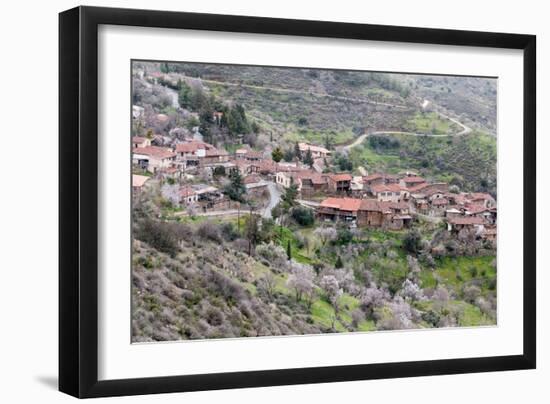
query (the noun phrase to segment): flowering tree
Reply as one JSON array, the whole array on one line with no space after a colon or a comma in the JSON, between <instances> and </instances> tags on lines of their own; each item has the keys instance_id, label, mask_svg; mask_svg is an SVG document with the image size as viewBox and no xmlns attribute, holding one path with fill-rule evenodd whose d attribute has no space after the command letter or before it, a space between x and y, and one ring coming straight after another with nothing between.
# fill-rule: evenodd
<instances>
[{"instance_id":1,"label":"flowering tree","mask_svg":"<svg viewBox=\"0 0 550 404\"><path fill-rule=\"evenodd\" d=\"M337 238L337 230L333 227L318 227L314 232L314 233L320 240L323 246L327 244L328 242L333 241Z\"/></svg>"},{"instance_id":2,"label":"flowering tree","mask_svg":"<svg viewBox=\"0 0 550 404\"><path fill-rule=\"evenodd\" d=\"M338 299L342 293L339 283L337 279L334 275L326 275L321 278L320 285L324 292L326 296L328 301L332 304L336 311L338 310Z\"/></svg>"},{"instance_id":3,"label":"flowering tree","mask_svg":"<svg viewBox=\"0 0 550 404\"><path fill-rule=\"evenodd\" d=\"M421 288L417 284L407 278L403 283L401 288L400 295L406 300L413 301L424 300L425 298L424 294Z\"/></svg>"},{"instance_id":4,"label":"flowering tree","mask_svg":"<svg viewBox=\"0 0 550 404\"><path fill-rule=\"evenodd\" d=\"M288 278L287 282L287 286L295 291L295 297L297 301L302 300L302 297L306 296L306 302L310 305L312 300L314 289L314 285L313 281L315 276L313 269L309 266L293 262L292 265L291 273Z\"/></svg>"}]
</instances>

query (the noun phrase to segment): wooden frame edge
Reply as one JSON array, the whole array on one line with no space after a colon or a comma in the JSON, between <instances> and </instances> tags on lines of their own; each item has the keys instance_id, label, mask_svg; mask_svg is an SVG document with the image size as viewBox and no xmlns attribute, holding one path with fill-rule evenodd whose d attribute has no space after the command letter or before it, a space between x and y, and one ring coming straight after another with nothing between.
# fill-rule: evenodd
<instances>
[{"instance_id":1,"label":"wooden frame edge","mask_svg":"<svg viewBox=\"0 0 550 404\"><path fill-rule=\"evenodd\" d=\"M446 30L284 19L90 7L78 7L59 14L59 292L59 391L82 398L268 386L466 373L536 368L536 169L536 36L528 35ZM274 370L98 381L97 334L97 196L97 24L214 30L223 31L405 42L524 49L524 346L523 355L492 357Z\"/></svg>"}]
</instances>

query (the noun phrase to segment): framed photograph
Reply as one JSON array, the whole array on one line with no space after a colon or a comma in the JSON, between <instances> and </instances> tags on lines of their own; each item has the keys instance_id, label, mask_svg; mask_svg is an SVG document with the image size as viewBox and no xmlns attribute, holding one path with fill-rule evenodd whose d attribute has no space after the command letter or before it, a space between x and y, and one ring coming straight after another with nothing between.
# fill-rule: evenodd
<instances>
[{"instance_id":1,"label":"framed photograph","mask_svg":"<svg viewBox=\"0 0 550 404\"><path fill-rule=\"evenodd\" d=\"M79 398L524 369L536 368L535 212L535 81L536 39L530 35L478 32L173 12L80 7L60 13L59 91L60 203L60 256L59 390Z\"/></svg>"}]
</instances>

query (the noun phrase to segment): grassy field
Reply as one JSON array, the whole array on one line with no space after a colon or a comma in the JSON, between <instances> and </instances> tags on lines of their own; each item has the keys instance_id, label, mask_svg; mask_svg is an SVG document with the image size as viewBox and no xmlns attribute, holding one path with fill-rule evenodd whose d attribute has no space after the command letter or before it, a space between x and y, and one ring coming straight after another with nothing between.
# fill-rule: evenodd
<instances>
[{"instance_id":1,"label":"grassy field","mask_svg":"<svg viewBox=\"0 0 550 404\"><path fill-rule=\"evenodd\" d=\"M426 137L397 134L386 135L398 141L398 147L388 148L375 148L367 141L351 150L350 157L355 166L362 166L372 172L381 171L391 173L396 173L411 169L432 180L448 182L455 184L465 191L496 191L496 163L497 159L496 138L482 132L474 132L470 134L457 137Z\"/></svg>"},{"instance_id":2,"label":"grassy field","mask_svg":"<svg viewBox=\"0 0 550 404\"><path fill-rule=\"evenodd\" d=\"M309 129L299 129L289 132L284 135L284 139L290 142L306 142L318 145L324 145L327 138L330 139L331 144L336 145L345 144L350 142L354 139L355 135L351 130L347 130L338 132L332 131L317 131Z\"/></svg>"},{"instance_id":3,"label":"grassy field","mask_svg":"<svg viewBox=\"0 0 550 404\"><path fill-rule=\"evenodd\" d=\"M429 113L419 112L411 119L406 123L405 128L411 132L427 134L438 134L436 135L449 134L459 131L460 127L449 120L440 116L434 112Z\"/></svg>"}]
</instances>

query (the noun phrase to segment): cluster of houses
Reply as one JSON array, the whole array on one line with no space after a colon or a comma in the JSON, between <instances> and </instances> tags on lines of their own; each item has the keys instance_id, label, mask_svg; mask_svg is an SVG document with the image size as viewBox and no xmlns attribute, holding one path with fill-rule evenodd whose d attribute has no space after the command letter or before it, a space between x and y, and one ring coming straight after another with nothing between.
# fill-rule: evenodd
<instances>
[{"instance_id":1,"label":"cluster of houses","mask_svg":"<svg viewBox=\"0 0 550 404\"><path fill-rule=\"evenodd\" d=\"M266 192L269 182L274 181L281 190L295 185L301 198L321 200L316 206L317 218L326 221L343 221L355 226L365 226L392 229L401 229L410 225L415 214L444 219L449 231L457 233L464 229L475 231L480 236L494 242L496 238L497 209L495 200L489 193L464 193L450 192L448 183L430 182L410 171L399 175L382 173L354 177L351 173L327 173L324 167L331 152L322 147L299 142L300 152L311 154L314 164L310 166L297 162L274 162L269 153L256 151L245 145L230 153L200 140L188 139L179 142L171 147L153 145L149 139L144 137L132 137L133 164L146 172L162 177L180 178L185 175L199 171L212 175L220 171L227 174L236 169L241 173L248 195L259 197ZM222 209L231 208L231 204L219 189L209 184L180 186L175 202L182 206L198 205L205 209ZM136 192L147 182L147 176L134 175L133 185Z\"/></svg>"},{"instance_id":2,"label":"cluster of houses","mask_svg":"<svg viewBox=\"0 0 550 404\"><path fill-rule=\"evenodd\" d=\"M378 227L388 229L401 229L410 226L414 215L421 215L434 218L440 218L445 221L448 231L457 234L464 230L471 232L480 238L496 243L497 208L495 199L489 193L478 193L450 192L448 183L431 183L413 173L398 175L377 173L356 179L351 178L345 196L325 198L317 208L317 215L321 220L339 221L343 220L357 226ZM344 176L340 174L336 177L341 180ZM359 186L352 187L354 180Z\"/></svg>"}]
</instances>

